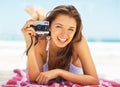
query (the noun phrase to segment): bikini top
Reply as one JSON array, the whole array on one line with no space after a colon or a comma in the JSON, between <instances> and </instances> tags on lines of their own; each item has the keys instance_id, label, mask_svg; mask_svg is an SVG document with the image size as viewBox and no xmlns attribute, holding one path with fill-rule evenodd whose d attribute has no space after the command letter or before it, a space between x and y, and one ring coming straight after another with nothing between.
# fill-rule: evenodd
<instances>
[{"instance_id":1,"label":"bikini top","mask_svg":"<svg viewBox=\"0 0 120 87\"><path fill-rule=\"evenodd\" d=\"M69 71L76 74L83 74L83 69L72 64L70 64L70 66ZM43 71L48 71L48 66L49 54L49 47L50 41L50 37L47 37L48 42L46 48L47 54L47 58L46 62L43 66Z\"/></svg>"}]
</instances>

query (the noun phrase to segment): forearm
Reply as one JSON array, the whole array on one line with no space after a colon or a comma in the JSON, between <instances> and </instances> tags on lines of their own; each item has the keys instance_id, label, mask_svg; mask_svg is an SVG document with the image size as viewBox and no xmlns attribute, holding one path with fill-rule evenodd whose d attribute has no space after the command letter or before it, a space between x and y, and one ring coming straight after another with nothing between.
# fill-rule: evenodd
<instances>
[{"instance_id":1,"label":"forearm","mask_svg":"<svg viewBox=\"0 0 120 87\"><path fill-rule=\"evenodd\" d=\"M37 63L35 54L34 47L32 46L29 51L28 54L28 61L27 65L28 73L30 81L35 81L35 80L40 72L40 70Z\"/></svg>"},{"instance_id":2,"label":"forearm","mask_svg":"<svg viewBox=\"0 0 120 87\"><path fill-rule=\"evenodd\" d=\"M80 76L80 74L76 74L63 70L60 69L59 74L59 76L67 80L68 81L73 82L71 83L76 83L82 85L98 85L99 83L98 79L94 77L89 75L85 75L81 74Z\"/></svg>"}]
</instances>

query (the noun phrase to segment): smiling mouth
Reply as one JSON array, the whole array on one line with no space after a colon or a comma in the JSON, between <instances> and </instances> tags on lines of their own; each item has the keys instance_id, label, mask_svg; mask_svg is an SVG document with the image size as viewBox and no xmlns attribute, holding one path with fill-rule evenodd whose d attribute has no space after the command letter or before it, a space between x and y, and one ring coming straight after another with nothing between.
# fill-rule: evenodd
<instances>
[{"instance_id":1,"label":"smiling mouth","mask_svg":"<svg viewBox=\"0 0 120 87\"><path fill-rule=\"evenodd\" d=\"M67 41L67 39L63 38L58 38L59 41L63 43Z\"/></svg>"}]
</instances>

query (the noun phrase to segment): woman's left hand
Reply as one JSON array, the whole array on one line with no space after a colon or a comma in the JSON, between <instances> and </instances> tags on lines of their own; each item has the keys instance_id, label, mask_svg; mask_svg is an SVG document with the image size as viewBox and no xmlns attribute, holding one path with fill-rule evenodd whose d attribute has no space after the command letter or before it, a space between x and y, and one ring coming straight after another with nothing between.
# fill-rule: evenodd
<instances>
[{"instance_id":1,"label":"woman's left hand","mask_svg":"<svg viewBox=\"0 0 120 87\"><path fill-rule=\"evenodd\" d=\"M47 84L48 82L49 81L53 79L58 77L59 75L60 69L53 69L55 70L50 70L45 72L41 72L38 76L36 80L37 83L42 84Z\"/></svg>"}]
</instances>

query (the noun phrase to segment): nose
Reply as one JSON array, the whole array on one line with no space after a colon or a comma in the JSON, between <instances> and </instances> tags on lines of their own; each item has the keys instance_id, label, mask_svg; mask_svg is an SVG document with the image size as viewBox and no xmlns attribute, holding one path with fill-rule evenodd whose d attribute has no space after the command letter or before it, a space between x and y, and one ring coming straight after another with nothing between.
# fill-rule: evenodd
<instances>
[{"instance_id":1,"label":"nose","mask_svg":"<svg viewBox=\"0 0 120 87\"><path fill-rule=\"evenodd\" d=\"M62 37L66 38L68 34L69 33L65 30L62 30L61 35Z\"/></svg>"}]
</instances>

